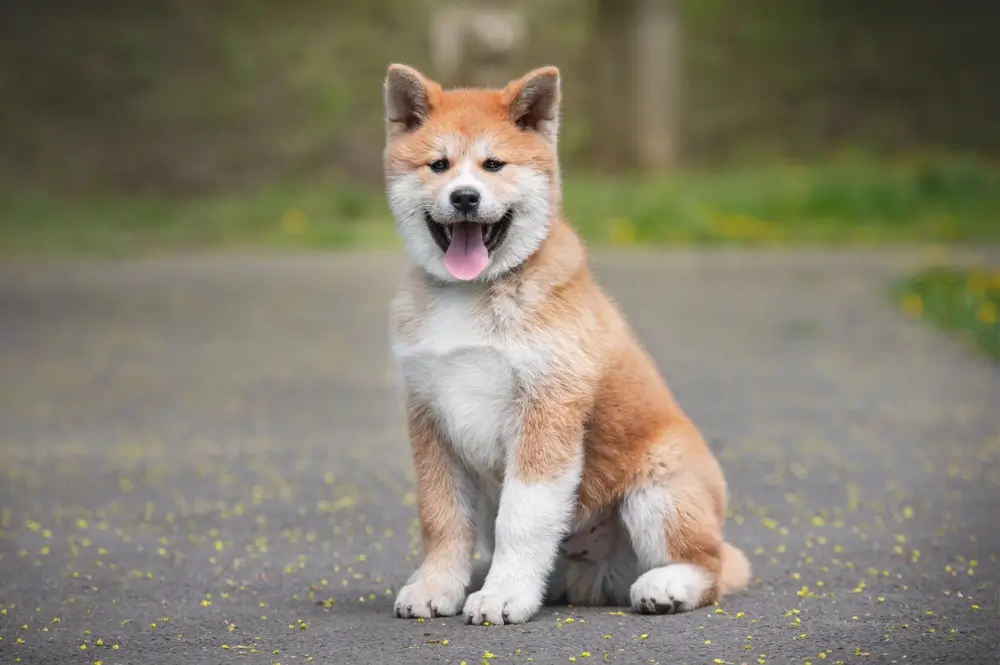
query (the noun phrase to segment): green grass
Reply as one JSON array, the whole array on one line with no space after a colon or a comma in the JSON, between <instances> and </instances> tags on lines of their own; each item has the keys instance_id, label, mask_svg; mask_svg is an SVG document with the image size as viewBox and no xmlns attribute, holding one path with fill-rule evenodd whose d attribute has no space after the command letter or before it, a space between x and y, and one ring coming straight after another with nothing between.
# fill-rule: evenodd
<instances>
[{"instance_id":1,"label":"green grass","mask_svg":"<svg viewBox=\"0 0 1000 665\"><path fill-rule=\"evenodd\" d=\"M956 334L972 343L994 359L1000 361L1000 270L995 269L936 266L923 271L895 285L894 294L903 310L915 317L922 318L938 328Z\"/></svg>"},{"instance_id":2,"label":"green grass","mask_svg":"<svg viewBox=\"0 0 1000 665\"><path fill-rule=\"evenodd\" d=\"M223 248L319 248L379 246L393 241L387 208L377 193L319 184L292 186L274 186L236 195L175 200L113 196L95 196L73 200L60 200L49 197L0 193L0 253L16 257L87 256L117 256Z\"/></svg>"},{"instance_id":3,"label":"green grass","mask_svg":"<svg viewBox=\"0 0 1000 665\"><path fill-rule=\"evenodd\" d=\"M567 186L567 205L585 236L599 241L670 242L778 244L783 243L852 243L914 241L939 242L1000 240L1000 170L959 162L938 162L886 165L861 160L823 165L773 167L684 175L653 183L570 182Z\"/></svg>"},{"instance_id":4,"label":"green grass","mask_svg":"<svg viewBox=\"0 0 1000 665\"><path fill-rule=\"evenodd\" d=\"M817 165L734 168L710 172L688 172L648 179L566 177L565 204L570 221L592 245L673 244L710 244L777 245L791 243L1000 242L1000 169L990 165L954 160L930 160L890 164L854 159ZM325 248L398 246L382 191L316 182L272 186L236 195L177 200L115 196L95 196L74 200L0 191L0 255L26 257L61 255L130 255L154 252L218 248Z\"/></svg>"}]
</instances>

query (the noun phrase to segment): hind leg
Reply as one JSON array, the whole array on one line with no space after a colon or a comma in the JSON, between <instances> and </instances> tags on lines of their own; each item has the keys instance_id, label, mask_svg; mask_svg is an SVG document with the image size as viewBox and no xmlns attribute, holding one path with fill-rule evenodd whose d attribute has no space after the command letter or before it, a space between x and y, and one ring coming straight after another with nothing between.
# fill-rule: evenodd
<instances>
[{"instance_id":1,"label":"hind leg","mask_svg":"<svg viewBox=\"0 0 1000 665\"><path fill-rule=\"evenodd\" d=\"M689 611L715 602L719 594L724 549L718 512L718 499L695 478L682 475L671 477L669 484L655 481L635 488L627 494L621 506L621 520L635 551L641 573L630 588L629 597L632 608L642 614L657 614Z\"/></svg>"}]
</instances>

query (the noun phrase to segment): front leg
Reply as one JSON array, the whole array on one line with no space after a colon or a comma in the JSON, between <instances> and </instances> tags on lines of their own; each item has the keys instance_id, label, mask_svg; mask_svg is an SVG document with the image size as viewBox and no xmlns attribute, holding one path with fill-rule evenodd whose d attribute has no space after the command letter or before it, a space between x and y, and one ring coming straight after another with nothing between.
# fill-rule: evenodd
<instances>
[{"instance_id":1,"label":"front leg","mask_svg":"<svg viewBox=\"0 0 1000 665\"><path fill-rule=\"evenodd\" d=\"M529 621L542 605L549 577L553 569L559 546L567 532L575 508L583 461L582 416L549 397L527 405L523 412L521 431L508 452L495 530L495 549L491 567L481 590L469 596L463 611L467 622L480 625L487 621L493 624L513 624Z\"/></svg>"},{"instance_id":2,"label":"front leg","mask_svg":"<svg viewBox=\"0 0 1000 665\"><path fill-rule=\"evenodd\" d=\"M418 508L425 557L422 563L398 594L394 607L395 616L403 618L445 616L457 615L465 598L472 573L475 533L472 505L473 486L442 440L437 425L428 409L411 403L408 408L408 427L417 476Z\"/></svg>"}]
</instances>

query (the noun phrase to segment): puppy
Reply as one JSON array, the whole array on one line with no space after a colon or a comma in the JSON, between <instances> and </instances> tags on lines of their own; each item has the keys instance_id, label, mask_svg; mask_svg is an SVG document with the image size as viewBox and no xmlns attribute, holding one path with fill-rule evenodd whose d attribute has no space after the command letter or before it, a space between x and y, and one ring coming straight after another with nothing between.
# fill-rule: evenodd
<instances>
[{"instance_id":1,"label":"puppy","mask_svg":"<svg viewBox=\"0 0 1000 665\"><path fill-rule=\"evenodd\" d=\"M401 618L463 615L467 623L515 624L530 621L546 600L585 605L629 605L639 613L673 613L708 605L747 585L751 568L743 552L722 539L727 490L721 467L612 302L594 282L581 241L563 218L557 145L561 77L554 66L537 69L499 89L445 89L412 68L394 63L384 83L386 131L384 166L388 199L409 263L391 307L392 352L402 375L409 435L418 481L418 505L425 559L398 594L393 612ZM477 542L487 566L476 575L473 558Z\"/></svg>"}]
</instances>

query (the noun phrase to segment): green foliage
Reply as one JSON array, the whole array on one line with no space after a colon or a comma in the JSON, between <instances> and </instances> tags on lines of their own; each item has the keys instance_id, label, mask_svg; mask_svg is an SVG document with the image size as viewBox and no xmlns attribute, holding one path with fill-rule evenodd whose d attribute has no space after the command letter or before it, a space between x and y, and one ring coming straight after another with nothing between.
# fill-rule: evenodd
<instances>
[{"instance_id":1,"label":"green foliage","mask_svg":"<svg viewBox=\"0 0 1000 665\"><path fill-rule=\"evenodd\" d=\"M927 269L895 285L894 294L902 309L911 315L925 320L938 327L966 339L994 359L1000 361L1000 274L998 269L935 266Z\"/></svg>"},{"instance_id":2,"label":"green foliage","mask_svg":"<svg viewBox=\"0 0 1000 665\"><path fill-rule=\"evenodd\" d=\"M820 165L799 165L730 169L718 172L685 174L651 181L573 181L567 184L567 208L572 219L589 239L616 242L707 242L798 243L819 241L846 242L1000 240L1000 171L963 161L931 160L891 166L857 158Z\"/></svg>"},{"instance_id":3,"label":"green foliage","mask_svg":"<svg viewBox=\"0 0 1000 665\"><path fill-rule=\"evenodd\" d=\"M0 254L26 257L80 255L117 256L209 248L252 247L282 249L381 246L392 242L392 227L388 220L388 210L377 192L317 182L308 186L271 186L240 196L210 196L180 200L162 198L102 196L63 202L45 197L12 194L0 195Z\"/></svg>"},{"instance_id":4,"label":"green foliage","mask_svg":"<svg viewBox=\"0 0 1000 665\"><path fill-rule=\"evenodd\" d=\"M446 0L169 2L0 2L0 76L5 94L0 119L0 180L81 192L113 188L126 194L219 194L295 178L335 175L376 183L383 140L381 86L388 62L405 61L435 74L429 53L431 11ZM681 0L682 78L680 146L687 164L728 164L790 154L810 161L848 144L883 154L899 154L926 146L994 156L1000 152L1000 133L995 130L1000 100L1000 59L993 56L1000 17L999 3L916 0L847 1L782 0L748 3L725 0ZM593 3L576 0L520 0L529 22L528 40L510 67L512 76L541 64L558 64L564 75L562 154L568 169L596 164L609 131L591 118L592 101L608 93L593 86L595 59L608 57L591 43ZM631 122L631 101L622 99L620 122Z\"/></svg>"},{"instance_id":5,"label":"green foliage","mask_svg":"<svg viewBox=\"0 0 1000 665\"><path fill-rule=\"evenodd\" d=\"M761 245L809 243L960 242L1000 242L1000 170L987 164L938 158L893 165L854 158L814 165L790 165L680 173L645 179L566 178L565 205L568 220L594 245L713 243ZM28 256L55 254L128 254L194 248L233 247L316 248L397 246L382 189L353 187L326 181L262 187L244 194L180 199L110 196L65 200L10 191L0 195L0 254Z\"/></svg>"}]
</instances>

